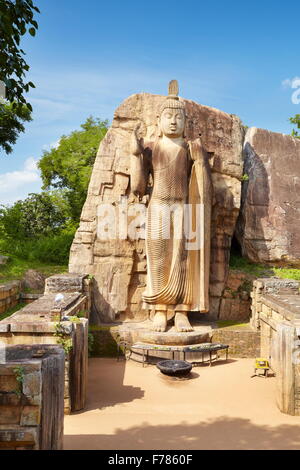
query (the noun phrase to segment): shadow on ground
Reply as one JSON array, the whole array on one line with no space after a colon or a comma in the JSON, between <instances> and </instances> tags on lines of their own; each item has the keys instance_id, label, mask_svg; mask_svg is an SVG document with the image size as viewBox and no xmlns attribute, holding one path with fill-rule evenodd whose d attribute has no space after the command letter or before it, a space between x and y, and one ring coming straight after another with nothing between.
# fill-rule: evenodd
<instances>
[{"instance_id":1,"label":"shadow on ground","mask_svg":"<svg viewBox=\"0 0 300 470\"><path fill-rule=\"evenodd\" d=\"M300 434L298 426L288 425L283 425L276 427L254 425L249 420L220 417L219 419L194 425L188 424L183 422L178 425L153 426L146 423L124 430L117 429L113 435L65 435L65 449L105 449L110 450L119 449L151 450L176 449L184 450L203 449L231 449L235 450L258 449L283 449L298 450L300 445Z\"/></svg>"},{"instance_id":2,"label":"shadow on ground","mask_svg":"<svg viewBox=\"0 0 300 470\"><path fill-rule=\"evenodd\" d=\"M144 397L145 391L139 387L124 384L124 376L126 364L126 360L120 359L120 361L112 360L109 369L106 369L105 378L102 374L102 363L96 359L91 359L90 363L88 391L87 401L84 410L71 414L81 414L92 410L99 409L99 410L122 403L129 403L136 399L140 399ZM103 379L110 384L109 393L103 393Z\"/></svg>"}]
</instances>

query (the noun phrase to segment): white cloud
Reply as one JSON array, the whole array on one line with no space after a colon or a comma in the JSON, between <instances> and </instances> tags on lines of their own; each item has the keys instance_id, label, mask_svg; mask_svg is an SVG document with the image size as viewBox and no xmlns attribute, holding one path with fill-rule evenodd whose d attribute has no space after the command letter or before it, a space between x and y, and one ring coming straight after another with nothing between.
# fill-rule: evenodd
<instances>
[{"instance_id":1,"label":"white cloud","mask_svg":"<svg viewBox=\"0 0 300 470\"><path fill-rule=\"evenodd\" d=\"M38 160L34 159L34 157L30 157L26 159L24 163L24 171L31 172L38 172L38 169L37 164Z\"/></svg>"},{"instance_id":2,"label":"white cloud","mask_svg":"<svg viewBox=\"0 0 300 470\"><path fill-rule=\"evenodd\" d=\"M282 86L285 88L291 88L295 89L299 87L300 85L300 77L297 77L297 76L292 79L286 79L282 81Z\"/></svg>"},{"instance_id":3,"label":"white cloud","mask_svg":"<svg viewBox=\"0 0 300 470\"><path fill-rule=\"evenodd\" d=\"M25 161L22 169L10 172L0 174L0 200L2 204L9 204L15 202L16 200L24 198L29 192L33 192L38 191L41 185L41 181L39 173L37 166L37 160L32 157L28 157Z\"/></svg>"},{"instance_id":4,"label":"white cloud","mask_svg":"<svg viewBox=\"0 0 300 470\"><path fill-rule=\"evenodd\" d=\"M53 149L58 149L60 143L60 139L58 139L58 140L49 144L46 144L42 146L42 150L45 151L49 151Z\"/></svg>"}]
</instances>

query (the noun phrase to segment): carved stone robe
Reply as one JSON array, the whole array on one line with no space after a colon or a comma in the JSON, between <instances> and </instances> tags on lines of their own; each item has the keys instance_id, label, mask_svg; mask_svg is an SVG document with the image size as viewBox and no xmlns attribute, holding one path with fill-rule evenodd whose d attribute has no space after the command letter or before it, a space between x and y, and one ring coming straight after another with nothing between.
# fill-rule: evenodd
<instances>
[{"instance_id":1,"label":"carved stone robe","mask_svg":"<svg viewBox=\"0 0 300 470\"><path fill-rule=\"evenodd\" d=\"M138 170L136 166L132 181L132 185L139 181L144 189L150 172L153 180L153 187L147 211L146 234L147 278L147 285L143 298L146 307L159 309L163 306L171 312L175 309L189 311L191 310L205 312L209 311L209 292L210 230L212 188L210 170L200 139L171 149L163 147L161 139L157 139L155 143L150 143L144 150L142 157L142 165ZM188 227L197 233L198 244L192 245L193 241L188 234ZM199 223L196 228L196 215Z\"/></svg>"}]
</instances>

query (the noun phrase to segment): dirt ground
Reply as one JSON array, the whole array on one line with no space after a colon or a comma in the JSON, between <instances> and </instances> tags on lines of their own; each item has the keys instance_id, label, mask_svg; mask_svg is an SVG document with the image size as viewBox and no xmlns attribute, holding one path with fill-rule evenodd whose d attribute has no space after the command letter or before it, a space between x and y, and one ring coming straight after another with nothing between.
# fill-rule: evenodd
<instances>
[{"instance_id":1,"label":"dirt ground","mask_svg":"<svg viewBox=\"0 0 300 470\"><path fill-rule=\"evenodd\" d=\"M250 359L232 359L227 362L218 361L211 367L206 365L194 368L190 379L172 379L162 375L155 366L143 367L139 363L94 358L89 361L88 401L84 411L65 417L65 449L106 449L110 450L175 449L185 450L194 449L300 449L300 417L293 417L280 413L276 406L275 385L275 378L252 378L254 361Z\"/></svg>"}]
</instances>

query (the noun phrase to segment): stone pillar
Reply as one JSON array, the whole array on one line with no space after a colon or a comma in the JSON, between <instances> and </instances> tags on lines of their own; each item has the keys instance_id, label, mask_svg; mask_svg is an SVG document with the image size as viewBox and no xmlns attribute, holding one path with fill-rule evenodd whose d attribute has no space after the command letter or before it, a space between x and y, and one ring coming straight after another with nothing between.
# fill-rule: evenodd
<instances>
[{"instance_id":1,"label":"stone pillar","mask_svg":"<svg viewBox=\"0 0 300 470\"><path fill-rule=\"evenodd\" d=\"M60 346L40 345L27 346L23 345L7 347L6 352L5 362L0 364L0 449L62 450L63 446L64 400L64 351Z\"/></svg>"},{"instance_id":2,"label":"stone pillar","mask_svg":"<svg viewBox=\"0 0 300 470\"><path fill-rule=\"evenodd\" d=\"M295 328L288 325L282 324L277 326L277 342L278 366L276 372L276 379L277 385L276 392L277 404L280 410L284 413L295 415L295 372L295 366L293 358L293 352L296 339Z\"/></svg>"}]
</instances>

